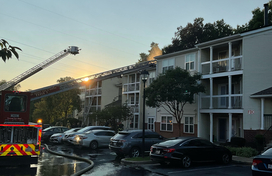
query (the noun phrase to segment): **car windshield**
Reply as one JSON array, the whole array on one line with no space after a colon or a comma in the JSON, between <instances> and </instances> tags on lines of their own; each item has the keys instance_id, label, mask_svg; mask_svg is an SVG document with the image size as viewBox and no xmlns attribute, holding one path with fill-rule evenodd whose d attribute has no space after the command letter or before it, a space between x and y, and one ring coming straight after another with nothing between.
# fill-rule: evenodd
<instances>
[{"instance_id":1,"label":"car windshield","mask_svg":"<svg viewBox=\"0 0 272 176\"><path fill-rule=\"evenodd\" d=\"M90 127L85 127L81 129L76 132L86 132L90 130Z\"/></svg>"},{"instance_id":2,"label":"car windshield","mask_svg":"<svg viewBox=\"0 0 272 176\"><path fill-rule=\"evenodd\" d=\"M264 155L272 155L272 148L271 148L267 150L263 153L261 154Z\"/></svg>"},{"instance_id":3,"label":"car windshield","mask_svg":"<svg viewBox=\"0 0 272 176\"><path fill-rule=\"evenodd\" d=\"M64 132L66 133L75 132L79 130L80 129L70 129L66 131Z\"/></svg>"},{"instance_id":4,"label":"car windshield","mask_svg":"<svg viewBox=\"0 0 272 176\"><path fill-rule=\"evenodd\" d=\"M183 139L174 139L172 140L168 140L160 143L161 145L172 146L177 144L185 140Z\"/></svg>"},{"instance_id":5,"label":"car windshield","mask_svg":"<svg viewBox=\"0 0 272 176\"><path fill-rule=\"evenodd\" d=\"M52 127L50 127L43 130L44 131L48 131L52 129Z\"/></svg>"}]
</instances>

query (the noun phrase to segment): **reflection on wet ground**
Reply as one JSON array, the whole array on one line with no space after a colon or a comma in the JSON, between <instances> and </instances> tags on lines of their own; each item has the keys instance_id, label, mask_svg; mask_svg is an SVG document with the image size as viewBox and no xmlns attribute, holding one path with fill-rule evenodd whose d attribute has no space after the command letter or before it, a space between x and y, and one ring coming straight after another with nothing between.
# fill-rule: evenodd
<instances>
[{"instance_id":1,"label":"reflection on wet ground","mask_svg":"<svg viewBox=\"0 0 272 176\"><path fill-rule=\"evenodd\" d=\"M95 164L93 169L82 175L87 176L156 176L140 167L133 168L135 167L126 166L121 164L121 157L116 156L116 154L112 152L107 148L98 149L98 150L83 149L77 148L73 146L59 145L50 145L49 148L54 151L65 154L82 157L93 161ZM84 168L90 166L87 163L80 161L70 159L60 156L58 156L48 153L45 148L43 148L37 165L31 165L31 167L7 168L3 169L0 166L0 176L8 175L15 176L69 176L76 173Z\"/></svg>"}]
</instances>

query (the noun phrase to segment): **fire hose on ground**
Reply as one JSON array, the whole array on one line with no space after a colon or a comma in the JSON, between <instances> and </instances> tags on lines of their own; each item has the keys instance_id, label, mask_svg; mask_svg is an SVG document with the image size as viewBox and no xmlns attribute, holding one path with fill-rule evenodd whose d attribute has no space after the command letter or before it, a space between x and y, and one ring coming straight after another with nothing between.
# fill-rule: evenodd
<instances>
[{"instance_id":1,"label":"fire hose on ground","mask_svg":"<svg viewBox=\"0 0 272 176\"><path fill-rule=\"evenodd\" d=\"M93 168L94 164L94 162L90 160L83 158L75 156L68 155L55 152L49 149L47 145L45 144L44 144L49 153L60 156L66 157L66 158L78 160L86 162L90 164L91 165L87 167L72 175L73 176L78 176L83 174Z\"/></svg>"}]
</instances>

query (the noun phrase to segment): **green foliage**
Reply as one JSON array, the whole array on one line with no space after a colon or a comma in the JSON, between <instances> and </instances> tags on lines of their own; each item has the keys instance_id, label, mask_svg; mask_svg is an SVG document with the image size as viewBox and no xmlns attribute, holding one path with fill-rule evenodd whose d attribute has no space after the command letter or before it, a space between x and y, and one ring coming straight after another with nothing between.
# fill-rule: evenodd
<instances>
[{"instance_id":1,"label":"green foliage","mask_svg":"<svg viewBox=\"0 0 272 176\"><path fill-rule=\"evenodd\" d=\"M40 118L43 119L44 124L45 123L52 123L56 121L60 121L64 120L65 122L69 115L70 114L72 114L73 110L77 109L77 110L81 111L81 101L79 95L81 90L77 89L73 89L71 90L43 98L39 101L34 104L35 109L34 109L32 117L34 121L35 120ZM63 82L73 80L73 78L69 77L64 77L66 78L61 78L56 82Z\"/></svg>"},{"instance_id":2,"label":"green foliage","mask_svg":"<svg viewBox=\"0 0 272 176\"><path fill-rule=\"evenodd\" d=\"M219 38L228 36L234 34L234 31L232 27L224 22L224 20L219 20L213 23L207 23L205 24L203 23L204 19L202 18L196 18L193 23L188 23L186 27L181 26L177 28L177 32L175 32L175 36L172 40L172 44L171 44L167 46L162 49L164 55L165 54L166 54L174 52L195 47L196 44Z\"/></svg>"},{"instance_id":3,"label":"green foliage","mask_svg":"<svg viewBox=\"0 0 272 176\"><path fill-rule=\"evenodd\" d=\"M19 58L19 56L16 50L20 50L22 51L21 49L15 46L13 46L9 45L9 44L6 40L2 39L0 39L0 57L2 57L2 59L4 62L9 59L13 57L11 56L14 55L18 60Z\"/></svg>"},{"instance_id":4,"label":"green foliage","mask_svg":"<svg viewBox=\"0 0 272 176\"><path fill-rule=\"evenodd\" d=\"M231 152L233 155L245 157L252 157L258 155L258 151L257 150L250 147L232 147L226 146L226 148L228 148Z\"/></svg>"},{"instance_id":5,"label":"green foliage","mask_svg":"<svg viewBox=\"0 0 272 176\"><path fill-rule=\"evenodd\" d=\"M113 128L117 133L118 129L118 126L119 122L121 123L126 120L126 119L132 115L130 108L125 104L121 106L108 106L103 109L100 111L93 112L90 116L89 114L90 119L94 121L98 121L99 124L103 125L107 124Z\"/></svg>"}]
</instances>

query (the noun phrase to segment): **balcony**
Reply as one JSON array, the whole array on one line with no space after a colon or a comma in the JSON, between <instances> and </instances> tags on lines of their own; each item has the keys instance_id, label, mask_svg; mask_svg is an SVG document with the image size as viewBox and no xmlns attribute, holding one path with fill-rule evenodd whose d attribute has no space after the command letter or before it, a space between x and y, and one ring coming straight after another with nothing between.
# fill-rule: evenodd
<instances>
[{"instance_id":1,"label":"balcony","mask_svg":"<svg viewBox=\"0 0 272 176\"><path fill-rule=\"evenodd\" d=\"M140 85L140 83L138 82L136 83L132 83L124 84L123 87L123 93L127 93L132 92L139 91Z\"/></svg>"},{"instance_id":2,"label":"balcony","mask_svg":"<svg viewBox=\"0 0 272 176\"><path fill-rule=\"evenodd\" d=\"M202 73L204 75L208 74L212 74L224 72L233 71L242 70L242 56L236 56L234 57L217 60L214 60L210 62L210 61L201 63Z\"/></svg>"},{"instance_id":3,"label":"balcony","mask_svg":"<svg viewBox=\"0 0 272 176\"><path fill-rule=\"evenodd\" d=\"M210 107L211 96L202 96L201 99L201 109L241 109L242 107L242 95L240 94L232 94L230 95L231 101L231 106L229 106L229 95L216 95L212 96L212 107Z\"/></svg>"},{"instance_id":4,"label":"balcony","mask_svg":"<svg viewBox=\"0 0 272 176\"><path fill-rule=\"evenodd\" d=\"M138 104L134 105L136 104L128 104L128 105L130 108L132 113L139 113L139 105Z\"/></svg>"},{"instance_id":5,"label":"balcony","mask_svg":"<svg viewBox=\"0 0 272 176\"><path fill-rule=\"evenodd\" d=\"M86 96L90 96L101 95L102 93L102 89L100 88L96 88L98 89L91 89L87 91L86 92Z\"/></svg>"}]
</instances>

